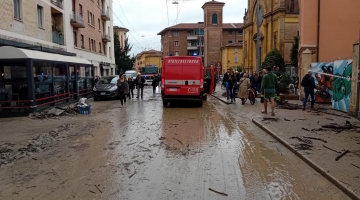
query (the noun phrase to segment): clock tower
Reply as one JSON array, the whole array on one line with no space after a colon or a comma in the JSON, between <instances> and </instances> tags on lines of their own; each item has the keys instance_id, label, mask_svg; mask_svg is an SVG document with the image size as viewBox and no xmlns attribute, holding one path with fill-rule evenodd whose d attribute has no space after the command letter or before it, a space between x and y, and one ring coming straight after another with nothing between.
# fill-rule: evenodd
<instances>
[{"instance_id":1,"label":"clock tower","mask_svg":"<svg viewBox=\"0 0 360 200\"><path fill-rule=\"evenodd\" d=\"M213 0L205 3L202 7L204 11L204 49L204 66L206 67L210 66L210 62L214 64L214 66L222 61L221 54L222 37L223 23L223 8L226 3L218 2Z\"/></svg>"}]
</instances>

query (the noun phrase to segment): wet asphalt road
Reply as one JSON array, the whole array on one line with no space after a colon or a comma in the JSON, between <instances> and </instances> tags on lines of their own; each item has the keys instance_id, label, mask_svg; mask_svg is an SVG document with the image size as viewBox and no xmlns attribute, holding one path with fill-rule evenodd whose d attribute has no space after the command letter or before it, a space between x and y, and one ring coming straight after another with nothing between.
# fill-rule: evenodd
<instances>
[{"instance_id":1,"label":"wet asphalt road","mask_svg":"<svg viewBox=\"0 0 360 200\"><path fill-rule=\"evenodd\" d=\"M111 199L127 199L131 200L150 199L158 200L167 199L205 200L220 199L333 199L344 198L340 192L329 190L329 183L290 153L284 155L278 151L269 149L254 137L253 133L249 133L241 127L234 111L226 111L230 108L220 104L216 100L210 98L201 109L188 103L172 105L167 108L163 108L160 94L152 95L148 89L146 98L129 102L127 108L119 108L115 105L111 115L115 125L112 130L112 140L119 143L114 150L114 156L110 162L113 166L126 167L113 177L113 190L118 191L107 197ZM117 119L121 119L121 123L117 123Z\"/></svg>"},{"instance_id":2,"label":"wet asphalt road","mask_svg":"<svg viewBox=\"0 0 360 200\"><path fill-rule=\"evenodd\" d=\"M39 125L54 123L73 123L74 127L70 137L62 139L45 150L21 161L0 169L0 199L85 199L134 200L241 200L320 199L349 199L344 194L286 149L251 123L251 109L239 111L236 105L225 105L210 97L201 108L184 103L164 108L159 94L152 94L151 89L146 87L144 98L128 101L126 108L120 108L119 100L91 102L94 112L89 116L75 116L59 120L39 121ZM29 126L38 122L29 120ZM43 128L43 132L51 131Z\"/></svg>"}]
</instances>

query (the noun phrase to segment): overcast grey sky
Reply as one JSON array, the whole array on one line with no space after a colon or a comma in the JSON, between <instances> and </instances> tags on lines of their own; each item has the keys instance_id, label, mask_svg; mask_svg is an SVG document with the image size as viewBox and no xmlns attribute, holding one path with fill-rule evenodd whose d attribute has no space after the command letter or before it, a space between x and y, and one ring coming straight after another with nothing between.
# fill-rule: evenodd
<instances>
[{"instance_id":1,"label":"overcast grey sky","mask_svg":"<svg viewBox=\"0 0 360 200\"><path fill-rule=\"evenodd\" d=\"M177 0L179 4L172 4L175 0L113 0L114 21L114 25L128 28L131 31L128 33L129 41L133 46L132 53L136 54L145 49L154 49L159 50L161 49L160 38L157 34L166 27L175 25L176 23L177 9L179 12L177 23L195 23L203 21L203 14L202 5L209 0ZM247 0L217 0L225 3L224 10L224 23L242 23L245 9L247 6ZM167 6L169 14L167 16ZM146 37L141 37L143 35Z\"/></svg>"}]
</instances>

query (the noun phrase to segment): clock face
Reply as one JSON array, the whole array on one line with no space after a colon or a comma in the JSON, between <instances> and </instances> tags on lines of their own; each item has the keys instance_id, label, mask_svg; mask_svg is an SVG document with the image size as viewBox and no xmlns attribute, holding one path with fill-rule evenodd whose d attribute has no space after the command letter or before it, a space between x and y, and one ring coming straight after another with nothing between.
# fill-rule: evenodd
<instances>
[{"instance_id":1,"label":"clock face","mask_svg":"<svg viewBox=\"0 0 360 200\"><path fill-rule=\"evenodd\" d=\"M257 10L257 26L260 26L262 24L263 16L263 10L261 6L259 6Z\"/></svg>"}]
</instances>

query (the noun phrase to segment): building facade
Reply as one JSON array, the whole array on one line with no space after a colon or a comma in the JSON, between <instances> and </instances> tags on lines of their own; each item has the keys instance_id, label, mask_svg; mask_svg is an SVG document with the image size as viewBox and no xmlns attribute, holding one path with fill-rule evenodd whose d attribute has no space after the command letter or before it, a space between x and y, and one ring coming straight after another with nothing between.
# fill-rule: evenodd
<instances>
[{"instance_id":1,"label":"building facade","mask_svg":"<svg viewBox=\"0 0 360 200\"><path fill-rule=\"evenodd\" d=\"M41 51L71 56L75 56L89 60L94 66L94 75L111 75L115 74L115 64L113 42L112 37L113 33L112 14L112 1L110 0L45 0L2 0L0 3L0 11L2 19L0 23L0 45L31 48L35 48Z\"/></svg>"},{"instance_id":2,"label":"building facade","mask_svg":"<svg viewBox=\"0 0 360 200\"><path fill-rule=\"evenodd\" d=\"M260 48L259 46L260 54L260 61L263 62L267 53L276 48L278 49L284 58L285 64L289 65L291 63L290 54L294 41L294 37L298 36L299 28L299 0L248 0L248 8L245 12L244 21L244 64L246 69L255 70L257 69L256 63L257 57L256 51L257 31L259 26Z\"/></svg>"},{"instance_id":3,"label":"building facade","mask_svg":"<svg viewBox=\"0 0 360 200\"><path fill-rule=\"evenodd\" d=\"M242 23L223 23L223 18L222 14L225 3L214 1L208 1L202 7L204 14L204 21L196 23L181 23L164 29L157 35L161 35L162 53L162 57L170 55L179 56L202 56L204 66L209 67L211 63L217 65L222 63L222 52L221 48L233 43L242 43L243 37ZM222 71L222 67L220 65L220 71Z\"/></svg>"},{"instance_id":4,"label":"building facade","mask_svg":"<svg viewBox=\"0 0 360 200\"><path fill-rule=\"evenodd\" d=\"M105 76L110 75L115 75L116 71L115 60L114 56L113 29L112 0L69 0L64 2L64 20L67 45L67 51L76 53L78 57L84 58L90 61L94 66L94 71L95 75Z\"/></svg>"},{"instance_id":5,"label":"building facade","mask_svg":"<svg viewBox=\"0 0 360 200\"><path fill-rule=\"evenodd\" d=\"M156 65L161 71L162 65L162 55L163 55L161 51L151 50L147 51L144 51L136 55L135 66L134 65L135 70L140 71L141 71L142 68L148 65Z\"/></svg>"},{"instance_id":6,"label":"building facade","mask_svg":"<svg viewBox=\"0 0 360 200\"><path fill-rule=\"evenodd\" d=\"M118 35L120 43L121 48L123 48L125 46L125 42L127 38L127 33L130 31L126 28L121 27L117 26L115 26L113 27L114 33L116 33Z\"/></svg>"},{"instance_id":7,"label":"building facade","mask_svg":"<svg viewBox=\"0 0 360 200\"><path fill-rule=\"evenodd\" d=\"M237 67L242 67L244 66L243 59L243 47L242 43L239 42L235 43L229 44L221 48L222 63L221 61L222 70L221 73L225 73L227 69L237 69Z\"/></svg>"},{"instance_id":8,"label":"building facade","mask_svg":"<svg viewBox=\"0 0 360 200\"><path fill-rule=\"evenodd\" d=\"M331 0L318 0L316 1L300 1L300 25L299 56L301 59L302 52L308 49L312 52L312 62L324 62L351 58L353 53L353 45L359 38L360 23L359 25L360 13L357 11L360 6L360 1L346 0L341 1Z\"/></svg>"}]
</instances>

